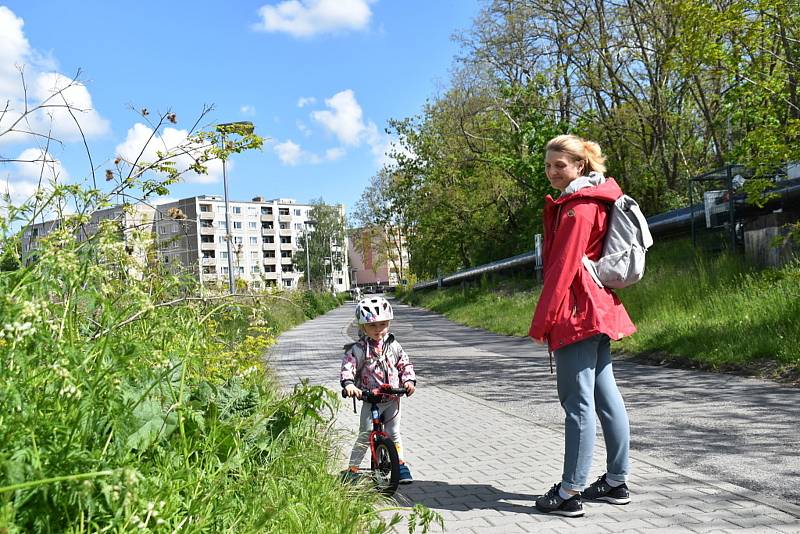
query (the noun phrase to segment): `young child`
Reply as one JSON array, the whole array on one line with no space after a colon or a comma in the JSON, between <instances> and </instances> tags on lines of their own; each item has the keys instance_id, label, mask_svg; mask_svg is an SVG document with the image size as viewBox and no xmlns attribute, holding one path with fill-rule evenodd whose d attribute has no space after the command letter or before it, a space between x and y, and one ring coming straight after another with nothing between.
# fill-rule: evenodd
<instances>
[{"instance_id":1,"label":"young child","mask_svg":"<svg viewBox=\"0 0 800 534\"><path fill-rule=\"evenodd\" d=\"M408 396L414 394L416 382L415 372L408 356L388 328L393 317L392 307L384 297L368 297L359 301L356 307L356 319L359 325L359 340L345 349L341 369L341 384L349 397L361 398L361 392L359 388L374 389L385 383L395 388L404 387ZM413 480L412 475L404 460L400 429L400 398L377 405L384 418L384 429L396 445L400 461L400 484L410 484ZM355 476L369 446L369 435L372 429L370 406L362 403L359 433L350 455L348 475Z\"/></svg>"}]
</instances>

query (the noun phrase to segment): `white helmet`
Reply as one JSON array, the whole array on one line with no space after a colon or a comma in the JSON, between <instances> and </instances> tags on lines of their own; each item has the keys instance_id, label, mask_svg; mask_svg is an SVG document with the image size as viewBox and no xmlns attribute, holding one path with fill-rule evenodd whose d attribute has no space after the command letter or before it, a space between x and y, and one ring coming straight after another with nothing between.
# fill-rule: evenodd
<instances>
[{"instance_id":1,"label":"white helmet","mask_svg":"<svg viewBox=\"0 0 800 534\"><path fill-rule=\"evenodd\" d=\"M358 324L365 324L383 321L389 321L393 319L393 311L389 302L383 297L371 297L360 300L357 305L355 314Z\"/></svg>"}]
</instances>

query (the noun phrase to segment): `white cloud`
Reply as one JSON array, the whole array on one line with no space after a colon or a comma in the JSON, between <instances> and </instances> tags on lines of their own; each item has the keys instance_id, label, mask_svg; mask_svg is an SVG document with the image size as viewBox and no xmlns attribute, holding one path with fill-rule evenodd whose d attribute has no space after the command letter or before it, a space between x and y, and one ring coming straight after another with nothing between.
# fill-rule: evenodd
<instances>
[{"instance_id":1,"label":"white cloud","mask_svg":"<svg viewBox=\"0 0 800 534\"><path fill-rule=\"evenodd\" d=\"M0 184L0 192L9 194L13 203L18 205L33 196L39 188L43 190L49 190L52 182L66 182L70 177L59 160L55 159L52 155L39 148L28 148L21 152L15 159L11 172Z\"/></svg>"},{"instance_id":2,"label":"white cloud","mask_svg":"<svg viewBox=\"0 0 800 534\"><path fill-rule=\"evenodd\" d=\"M379 167L391 162L387 155L387 151L391 146L393 142L392 138L378 129L374 122L364 120L363 111L352 90L348 89L336 94L332 97L325 100L325 104L330 109L311 112L312 119L320 124L337 138L343 145L357 147L365 144L369 146Z\"/></svg>"},{"instance_id":3,"label":"white cloud","mask_svg":"<svg viewBox=\"0 0 800 534\"><path fill-rule=\"evenodd\" d=\"M154 132L151 128L141 123L137 123L128 131L126 140L115 148L115 153L128 162L133 163L142 151L139 162L153 162L158 158L156 151L167 152L187 143L188 130L180 130L172 128L165 128L160 135L156 135L150 139ZM184 180L191 183L211 183L220 181L222 174L222 161L217 159L206 162L208 174L199 174L189 171L182 175ZM185 171L194 161L192 154L196 156L200 149L198 145L188 147L190 154L178 155L171 159L175 162L177 171ZM230 169L231 164L227 162Z\"/></svg>"},{"instance_id":4,"label":"white cloud","mask_svg":"<svg viewBox=\"0 0 800 534\"><path fill-rule=\"evenodd\" d=\"M363 121L363 111L358 103L352 90L348 89L336 94L332 97L325 100L325 104L331 109L322 111L315 111L311 113L312 119L323 125L328 130L334 134L343 144L358 146L361 142L364 134L368 127Z\"/></svg>"},{"instance_id":5,"label":"white cloud","mask_svg":"<svg viewBox=\"0 0 800 534\"><path fill-rule=\"evenodd\" d=\"M314 97L300 97L297 103L297 107L302 108L306 106L306 105L310 105L316 103L316 98Z\"/></svg>"},{"instance_id":6,"label":"white cloud","mask_svg":"<svg viewBox=\"0 0 800 534\"><path fill-rule=\"evenodd\" d=\"M11 10L4 6L0 6L0 33L3 37L0 41L0 99L5 100L11 97L15 99L22 95L22 88L20 84L20 76L17 67L25 63L31 52L30 45L23 32L24 21L15 15Z\"/></svg>"},{"instance_id":7,"label":"white cloud","mask_svg":"<svg viewBox=\"0 0 800 534\"><path fill-rule=\"evenodd\" d=\"M334 161L342 157L345 153L344 149L340 148L335 148L327 149L323 156L305 150L299 145L291 140L287 140L274 146L274 150L280 160L284 165L295 166L302 164L310 164L314 165L322 163L325 161Z\"/></svg>"},{"instance_id":8,"label":"white cloud","mask_svg":"<svg viewBox=\"0 0 800 534\"><path fill-rule=\"evenodd\" d=\"M5 109L8 105L8 111L0 117L0 133L10 128L21 116L26 106L29 110L55 94L47 103L54 106L65 106L65 100L71 106L84 134L89 138L107 134L110 130L108 121L92 109L92 99L85 85L54 71L55 63L52 59L46 58L32 48L23 31L24 21L5 6L0 6L0 102L0 108ZM49 133L60 141L74 141L80 139L80 132L66 107L51 107L30 115L22 122L16 126L15 130L32 131L41 134ZM15 131L0 137L0 144L30 140L31 135ZM20 70L22 68L28 87L28 95L24 95Z\"/></svg>"},{"instance_id":9,"label":"white cloud","mask_svg":"<svg viewBox=\"0 0 800 534\"><path fill-rule=\"evenodd\" d=\"M285 0L275 5L264 5L259 10L260 22L253 26L255 30L270 32L284 32L296 37L308 37L318 34L352 30L361 30L367 27L372 14L369 5L375 0Z\"/></svg>"},{"instance_id":10,"label":"white cloud","mask_svg":"<svg viewBox=\"0 0 800 534\"><path fill-rule=\"evenodd\" d=\"M274 150L283 164L291 166L294 166L298 164L303 156L303 152L300 146L290 140L285 141L285 142L278 144L274 147Z\"/></svg>"},{"instance_id":11,"label":"white cloud","mask_svg":"<svg viewBox=\"0 0 800 534\"><path fill-rule=\"evenodd\" d=\"M339 159L346 154L345 150L339 147L335 148L327 149L325 153L325 159L329 161L334 161Z\"/></svg>"},{"instance_id":12,"label":"white cloud","mask_svg":"<svg viewBox=\"0 0 800 534\"><path fill-rule=\"evenodd\" d=\"M255 116L256 114L256 110L255 106L249 105L242 105L240 108L240 113L244 115L251 116Z\"/></svg>"},{"instance_id":13,"label":"white cloud","mask_svg":"<svg viewBox=\"0 0 800 534\"><path fill-rule=\"evenodd\" d=\"M295 122L298 129L304 136L308 137L312 135L312 133L310 129L306 126L304 122L303 122L299 120Z\"/></svg>"}]
</instances>

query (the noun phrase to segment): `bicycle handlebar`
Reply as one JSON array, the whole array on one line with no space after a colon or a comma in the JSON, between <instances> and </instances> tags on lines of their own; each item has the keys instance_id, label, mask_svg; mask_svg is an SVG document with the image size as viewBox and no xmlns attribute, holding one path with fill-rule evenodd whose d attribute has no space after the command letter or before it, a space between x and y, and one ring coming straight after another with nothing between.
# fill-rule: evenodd
<instances>
[{"instance_id":1,"label":"bicycle handlebar","mask_svg":"<svg viewBox=\"0 0 800 534\"><path fill-rule=\"evenodd\" d=\"M362 395L360 400L367 402L384 402L388 400L387 397L407 395L407 391L403 388L393 388L386 385L381 386L381 387L373 389L359 388ZM342 389L341 393L344 398L348 397L346 389Z\"/></svg>"}]
</instances>

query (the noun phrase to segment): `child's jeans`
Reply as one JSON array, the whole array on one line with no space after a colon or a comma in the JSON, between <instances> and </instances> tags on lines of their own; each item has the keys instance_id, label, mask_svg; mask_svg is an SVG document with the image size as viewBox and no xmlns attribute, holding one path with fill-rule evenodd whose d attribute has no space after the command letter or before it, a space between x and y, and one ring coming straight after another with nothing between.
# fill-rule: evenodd
<instances>
[{"instance_id":1,"label":"child's jeans","mask_svg":"<svg viewBox=\"0 0 800 534\"><path fill-rule=\"evenodd\" d=\"M363 402L360 414L360 423L359 434L354 444L350 457L349 466L359 466L369 448L369 436L372 430L371 403ZM392 401L378 404L378 408L384 419L384 430L395 443L400 460L403 461L404 457L400 433L400 424L401 414L399 401Z\"/></svg>"},{"instance_id":2,"label":"child's jeans","mask_svg":"<svg viewBox=\"0 0 800 534\"><path fill-rule=\"evenodd\" d=\"M586 485L591 464L596 433L596 414L600 421L607 450L607 475L611 480L626 481L629 473L629 420L623 400L615 381L612 369L609 337L602 334L569 345L555 351L558 393L561 404L565 412L565 449L562 479L562 487L566 490L582 491Z\"/></svg>"}]
</instances>

